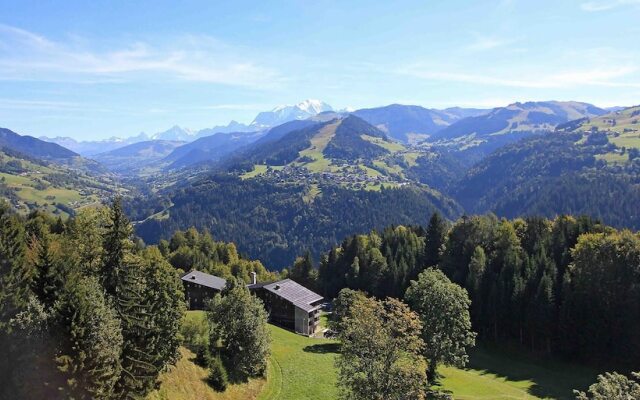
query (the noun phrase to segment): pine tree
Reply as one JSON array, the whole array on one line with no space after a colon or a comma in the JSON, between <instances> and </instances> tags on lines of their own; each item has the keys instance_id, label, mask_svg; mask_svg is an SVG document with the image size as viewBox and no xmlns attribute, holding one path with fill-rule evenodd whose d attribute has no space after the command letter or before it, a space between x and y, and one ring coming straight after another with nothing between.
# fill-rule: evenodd
<instances>
[{"instance_id":1,"label":"pine tree","mask_svg":"<svg viewBox=\"0 0 640 400\"><path fill-rule=\"evenodd\" d=\"M305 286L312 288L316 286L316 278L311 255L310 251L306 251L304 257L298 257L295 261L293 266L290 272L290 278L295 281Z\"/></svg>"},{"instance_id":2,"label":"pine tree","mask_svg":"<svg viewBox=\"0 0 640 400\"><path fill-rule=\"evenodd\" d=\"M144 300L147 305L147 312L150 319L148 336L155 338L152 342L155 346L152 351L154 358L153 364L158 371L163 369L167 365L177 361L179 343L178 334L185 309L183 286L178 273L162 256L157 248L152 247L143 251L145 282Z\"/></svg>"},{"instance_id":3,"label":"pine tree","mask_svg":"<svg viewBox=\"0 0 640 400\"><path fill-rule=\"evenodd\" d=\"M12 213L4 202L0 202L0 334L10 330L8 323L28 302L32 280L35 273L25 261L26 248L24 227L18 217Z\"/></svg>"},{"instance_id":4,"label":"pine tree","mask_svg":"<svg viewBox=\"0 0 640 400\"><path fill-rule=\"evenodd\" d=\"M103 240L103 249L104 253L102 261L102 274L103 286L108 294L114 295L116 291L116 286L119 280L118 276L121 271L125 257L133 248L133 243L131 242L132 228L130 223L126 217L122 208L122 202L120 197L116 197L111 207L109 220Z\"/></svg>"},{"instance_id":5,"label":"pine tree","mask_svg":"<svg viewBox=\"0 0 640 400\"><path fill-rule=\"evenodd\" d=\"M551 351L551 345L555 308L555 302L553 292L553 290L555 275L545 272L540 280L538 288L534 299L535 309L536 311L534 317L533 315L536 325L536 333L538 333L542 340L545 349L549 354Z\"/></svg>"},{"instance_id":6,"label":"pine tree","mask_svg":"<svg viewBox=\"0 0 640 400\"><path fill-rule=\"evenodd\" d=\"M39 240L35 238L34 245L36 252L36 259L34 263L36 275L33 284L33 292L47 309L53 306L63 288L66 277L61 264L56 258L51 249L51 242L49 234L44 234Z\"/></svg>"},{"instance_id":7,"label":"pine tree","mask_svg":"<svg viewBox=\"0 0 640 400\"><path fill-rule=\"evenodd\" d=\"M119 268L114 287L115 293L114 297L116 310L121 321L123 340L121 361L122 371L116 386L117 397L134 399L145 396L152 388L160 371L155 365L156 357L154 353L158 341L163 339L153 335L152 317L150 313L149 304L145 298L146 284L144 274L144 261L135 256L125 255L124 259Z\"/></svg>"},{"instance_id":8,"label":"pine tree","mask_svg":"<svg viewBox=\"0 0 640 400\"><path fill-rule=\"evenodd\" d=\"M209 367L210 371L207 379L210 385L216 390L220 392L224 392L229 384L228 379L229 381L228 374L220 356L210 357L209 363Z\"/></svg>"},{"instance_id":9,"label":"pine tree","mask_svg":"<svg viewBox=\"0 0 640 400\"><path fill-rule=\"evenodd\" d=\"M120 375L120 360L123 341L120 321L115 310L110 304L96 278L90 277L66 285L62 293L58 307L62 327L65 333L62 354L58 359L61 370L65 372L70 392L70 397L78 399L110 399L114 398L115 385Z\"/></svg>"},{"instance_id":10,"label":"pine tree","mask_svg":"<svg viewBox=\"0 0 640 400\"><path fill-rule=\"evenodd\" d=\"M471 316L475 326L480 328L483 314L483 310L484 278L487 266L487 260L486 255L482 247L478 246L475 249L468 268L469 270L467 277L466 287L472 300L471 305Z\"/></svg>"},{"instance_id":11,"label":"pine tree","mask_svg":"<svg viewBox=\"0 0 640 400\"><path fill-rule=\"evenodd\" d=\"M439 264L441 259L441 250L444 243L447 231L447 225L438 212L434 212L431 217L427 227L425 247L426 266L435 266Z\"/></svg>"}]
</instances>

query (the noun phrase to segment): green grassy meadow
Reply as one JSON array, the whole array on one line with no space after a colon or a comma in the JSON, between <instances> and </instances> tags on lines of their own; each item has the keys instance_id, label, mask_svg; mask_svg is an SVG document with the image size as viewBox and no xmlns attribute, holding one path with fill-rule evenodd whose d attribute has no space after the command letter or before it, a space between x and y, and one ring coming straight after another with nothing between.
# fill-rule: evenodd
<instances>
[{"instance_id":1,"label":"green grassy meadow","mask_svg":"<svg viewBox=\"0 0 640 400\"><path fill-rule=\"evenodd\" d=\"M161 388L149 396L148 400L174 399L239 400L333 400L337 399L335 360L339 350L339 344L336 340L308 338L274 326L270 326L272 337L272 353L268 366L267 379L255 379L245 383L233 385L224 393L216 392L205 383L207 370L193 363L194 355L189 350L181 348L182 357L178 364L161 377ZM537 359L529 355L481 345L471 351L469 367L465 369L442 367L438 370L441 375L440 388L451 392L454 399L469 400L548 399L573 399L572 389L583 389L596 380L596 371L585 367L551 360ZM205 319L203 312L189 312L187 318Z\"/></svg>"},{"instance_id":2,"label":"green grassy meadow","mask_svg":"<svg viewBox=\"0 0 640 400\"><path fill-rule=\"evenodd\" d=\"M384 148L390 152L393 153L405 150L407 149L401 144L396 142L388 141L384 140L380 138L366 135L359 135L362 139L379 146Z\"/></svg>"}]
</instances>

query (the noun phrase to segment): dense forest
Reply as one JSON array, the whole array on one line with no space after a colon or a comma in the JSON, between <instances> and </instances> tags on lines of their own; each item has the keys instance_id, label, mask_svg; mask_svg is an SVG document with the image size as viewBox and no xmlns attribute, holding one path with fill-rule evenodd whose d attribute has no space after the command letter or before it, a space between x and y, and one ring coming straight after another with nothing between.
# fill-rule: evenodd
<instances>
[{"instance_id":1,"label":"dense forest","mask_svg":"<svg viewBox=\"0 0 640 400\"><path fill-rule=\"evenodd\" d=\"M559 214L590 215L617 227L640 228L640 217L638 205L640 201L640 158L635 157L635 149L621 149L609 142L608 136L602 132L594 132L584 138L582 133L558 133L526 139L498 150L471 168L464 178L454 185L451 195L469 212L486 212L490 210L501 216L512 218L524 215L540 215L551 217ZM616 153L629 158L627 163L609 163L602 157Z\"/></svg>"},{"instance_id":2,"label":"dense forest","mask_svg":"<svg viewBox=\"0 0 640 400\"><path fill-rule=\"evenodd\" d=\"M379 191L354 191L334 186L321 186L321 194L314 197L309 195L309 186L305 184L280 185L264 180L254 179L244 180L228 176L214 176L183 188L173 194L171 198L172 205L166 218L148 219L136 226L136 232L146 243L157 243L161 238L168 239L174 231L191 227L210 232L217 239L236 243L241 252L252 258L258 258L271 269L280 269L291 264L295 256L309 249L315 257L350 234L394 224L410 224L426 220L433 211L440 211L448 218L456 218L461 211L455 203L434 191L418 188L385 189ZM144 210L157 212L157 200L150 200L147 204L137 201L126 206L128 213L144 215Z\"/></svg>"},{"instance_id":3,"label":"dense forest","mask_svg":"<svg viewBox=\"0 0 640 400\"><path fill-rule=\"evenodd\" d=\"M209 235L190 230L175 233L169 242L161 242L160 246L145 246L133 236L133 228L124 215L118 199L111 208L84 209L67 221L39 212L22 217L12 212L6 204L0 204L0 346L3 350L0 359L0 399L109 399L140 398L156 387L159 374L178 359L179 330L185 309L183 287L179 278L182 268L196 267L225 277L249 280L250 272L255 272L264 280L275 278L258 262L246 260L238 256L234 245L214 242Z\"/></svg>"},{"instance_id":4,"label":"dense forest","mask_svg":"<svg viewBox=\"0 0 640 400\"><path fill-rule=\"evenodd\" d=\"M387 296L402 297L409 284L428 266L437 266L453 281L466 288L472 301L471 314L474 329L483 339L501 342L510 341L532 350L557 354L576 359L629 361L640 357L640 235L626 231L619 231L586 217L576 218L565 216L551 220L535 217L511 220L499 219L492 215L463 217L450 227L436 214L426 228L418 226L394 226L368 234L351 236L322 256L317 271L309 267L310 257L299 258L289 274L315 287L328 297L334 297L343 288L359 289L381 298Z\"/></svg>"}]
</instances>

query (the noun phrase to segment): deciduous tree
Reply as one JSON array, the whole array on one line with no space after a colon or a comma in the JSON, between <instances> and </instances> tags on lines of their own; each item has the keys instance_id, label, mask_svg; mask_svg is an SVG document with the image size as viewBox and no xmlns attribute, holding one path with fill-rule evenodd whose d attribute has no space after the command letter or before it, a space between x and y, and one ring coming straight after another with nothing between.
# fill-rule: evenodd
<instances>
[{"instance_id":1,"label":"deciduous tree","mask_svg":"<svg viewBox=\"0 0 640 400\"><path fill-rule=\"evenodd\" d=\"M413 281L407 291L405 298L409 305L419 316L422 322L421 336L425 343L424 354L428 362L427 376L432 383L435 379L438 364L451 365L461 367L465 366L468 361L467 349L475 344L475 335L472 331L469 309L471 303L466 290L450 281L440 270L429 268L420 274L417 281Z\"/></svg>"},{"instance_id":2,"label":"deciduous tree","mask_svg":"<svg viewBox=\"0 0 640 400\"><path fill-rule=\"evenodd\" d=\"M424 344L420 337L421 325L418 316L400 301L391 298L381 301L357 295L342 323L342 329L339 335L341 342L341 351L336 363L338 370L338 383L341 398L351 400L406 400L425 399L425 362L420 353Z\"/></svg>"}]
</instances>

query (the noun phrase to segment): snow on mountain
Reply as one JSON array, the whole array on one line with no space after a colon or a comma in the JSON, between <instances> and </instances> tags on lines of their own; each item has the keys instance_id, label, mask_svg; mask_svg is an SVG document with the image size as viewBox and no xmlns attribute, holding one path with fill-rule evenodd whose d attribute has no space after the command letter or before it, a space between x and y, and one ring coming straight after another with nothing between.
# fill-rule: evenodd
<instances>
[{"instance_id":1,"label":"snow on mountain","mask_svg":"<svg viewBox=\"0 0 640 400\"><path fill-rule=\"evenodd\" d=\"M330 105L319 100L308 99L294 105L283 105L276 107L270 111L259 113L250 125L243 124L232 120L228 125L216 126L196 131L176 125L165 131L156 133L149 136L143 132L136 136L126 138L114 137L105 140L85 141L80 141L67 137L59 137L53 138L43 137L39 139L58 144L84 156L90 156L114 150L132 144L152 140L159 140L189 142L218 133L235 133L244 132L248 133L260 131L274 127L293 120L303 120L325 112L335 111Z\"/></svg>"},{"instance_id":2,"label":"snow on mountain","mask_svg":"<svg viewBox=\"0 0 640 400\"><path fill-rule=\"evenodd\" d=\"M206 128L201 130L197 132L196 138L200 138L213 135L217 133L226 133L249 132L253 132L259 129L258 128L248 125L232 120L228 125L224 126L215 126L211 128Z\"/></svg>"},{"instance_id":3,"label":"snow on mountain","mask_svg":"<svg viewBox=\"0 0 640 400\"><path fill-rule=\"evenodd\" d=\"M86 157L113 150L132 144L149 140L149 138L143 131L139 134L128 138L112 137L104 140L86 141L78 141L69 137L57 137L51 138L44 136L39 137L41 140L57 144Z\"/></svg>"},{"instance_id":4,"label":"snow on mountain","mask_svg":"<svg viewBox=\"0 0 640 400\"><path fill-rule=\"evenodd\" d=\"M251 124L251 126L261 127L263 128L276 126L289 121L306 119L326 111L333 111L333 108L329 105L319 100L307 99L295 105L283 105L276 107L271 111L259 113Z\"/></svg>"},{"instance_id":5,"label":"snow on mountain","mask_svg":"<svg viewBox=\"0 0 640 400\"><path fill-rule=\"evenodd\" d=\"M177 125L175 125L166 131L157 133L152 136L151 139L156 140L181 141L185 141L189 142L195 139L197 133L187 128L183 128Z\"/></svg>"}]
</instances>

